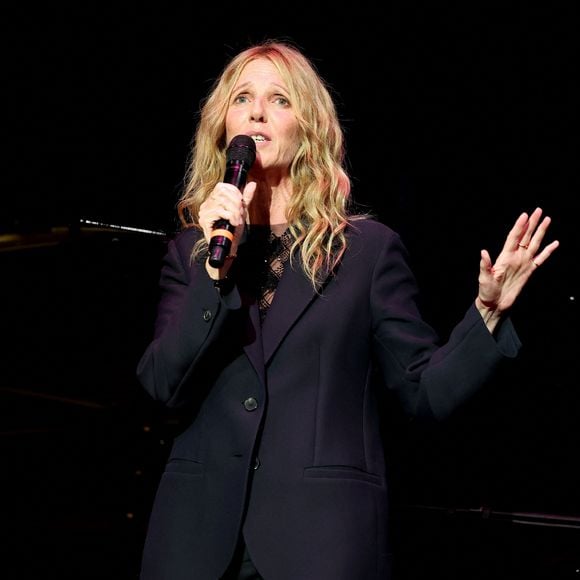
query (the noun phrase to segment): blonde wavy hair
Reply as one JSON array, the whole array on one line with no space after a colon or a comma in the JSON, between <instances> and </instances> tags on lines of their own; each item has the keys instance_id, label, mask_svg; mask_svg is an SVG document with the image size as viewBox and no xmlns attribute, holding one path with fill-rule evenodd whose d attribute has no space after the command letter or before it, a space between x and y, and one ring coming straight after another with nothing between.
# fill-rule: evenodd
<instances>
[{"instance_id":1,"label":"blonde wavy hair","mask_svg":"<svg viewBox=\"0 0 580 580\"><path fill-rule=\"evenodd\" d=\"M305 57L299 49L287 41L268 40L244 50L231 59L213 85L200 110L200 117L195 134L183 192L177 204L179 218L183 228L197 226L200 206L224 175L226 162L225 121L233 90L244 67L253 60L265 58L273 63L288 88L293 109L298 121L300 136L300 145L290 168L293 191L287 210L287 222L294 238L291 255L299 248L304 271L316 290L326 273L337 266L346 248L345 228L355 216L349 214L351 181L344 167L345 152L343 132L331 94L310 60ZM203 238L194 247L193 256L198 257L208 248Z\"/></svg>"}]
</instances>

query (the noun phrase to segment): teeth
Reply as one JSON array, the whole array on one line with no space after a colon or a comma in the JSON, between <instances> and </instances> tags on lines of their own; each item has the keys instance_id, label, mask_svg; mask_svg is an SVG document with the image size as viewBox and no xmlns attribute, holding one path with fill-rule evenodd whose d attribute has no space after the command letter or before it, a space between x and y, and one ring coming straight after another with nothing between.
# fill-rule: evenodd
<instances>
[{"instance_id":1,"label":"teeth","mask_svg":"<svg viewBox=\"0 0 580 580\"><path fill-rule=\"evenodd\" d=\"M257 142L262 142L266 140L266 138L262 135L253 135L252 138Z\"/></svg>"}]
</instances>

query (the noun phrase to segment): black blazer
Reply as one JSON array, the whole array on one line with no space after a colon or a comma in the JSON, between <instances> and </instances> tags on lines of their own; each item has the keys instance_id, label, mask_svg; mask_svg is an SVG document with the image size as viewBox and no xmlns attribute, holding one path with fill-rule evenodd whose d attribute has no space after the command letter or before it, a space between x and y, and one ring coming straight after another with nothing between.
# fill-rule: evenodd
<instances>
[{"instance_id":1,"label":"black blazer","mask_svg":"<svg viewBox=\"0 0 580 580\"><path fill-rule=\"evenodd\" d=\"M372 374L378 369L387 388L392 390L410 415L443 419L479 389L490 377L502 359L515 356L521 345L509 319L491 336L473 305L442 347L433 329L422 320L416 303L417 286L398 234L374 220L363 220L348 229L348 249L339 268L327 277L321 293L317 294L301 270L297 255L293 266L287 265L262 328L254 299L244 293L243 283L223 297L216 291L202 264L191 263L190 253L198 232L187 229L170 242L162 268L160 284L162 291L154 337L138 365L138 377L152 397L173 407L188 403L192 410L191 424L176 437L155 498L143 554L142 575L143 580L218 580L229 564L241 529L253 560L265 580L383 580L389 577L389 540L387 536L387 476ZM238 259L241 272L247 259L242 244Z\"/></svg>"}]
</instances>

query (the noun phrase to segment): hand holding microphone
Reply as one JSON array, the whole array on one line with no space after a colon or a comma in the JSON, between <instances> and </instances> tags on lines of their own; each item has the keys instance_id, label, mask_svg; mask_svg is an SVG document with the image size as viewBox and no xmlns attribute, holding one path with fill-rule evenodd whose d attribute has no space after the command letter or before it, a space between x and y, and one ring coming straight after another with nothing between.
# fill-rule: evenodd
<instances>
[{"instance_id":1,"label":"hand holding microphone","mask_svg":"<svg viewBox=\"0 0 580 580\"><path fill-rule=\"evenodd\" d=\"M241 134L232 139L226 151L226 169L223 183L230 184L242 192L246 183L248 173L255 160L256 154L256 146L254 141L251 137ZM214 268L221 268L230 252L235 232L235 225L227 219L222 217L214 221L209 241L209 265Z\"/></svg>"}]
</instances>

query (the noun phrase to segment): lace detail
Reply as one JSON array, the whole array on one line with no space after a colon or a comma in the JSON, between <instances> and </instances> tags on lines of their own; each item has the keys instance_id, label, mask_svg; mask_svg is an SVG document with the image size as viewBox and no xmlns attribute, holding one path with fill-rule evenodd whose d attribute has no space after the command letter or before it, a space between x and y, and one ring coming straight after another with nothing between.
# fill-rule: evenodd
<instances>
[{"instance_id":1,"label":"lace detail","mask_svg":"<svg viewBox=\"0 0 580 580\"><path fill-rule=\"evenodd\" d=\"M261 319L263 321L273 300L276 289L283 273L285 264L288 260L290 255L290 249L293 242L293 237L289 229L286 229L280 236L276 236L271 230L266 241L263 255L264 265L261 275L259 286L259 307Z\"/></svg>"}]
</instances>

